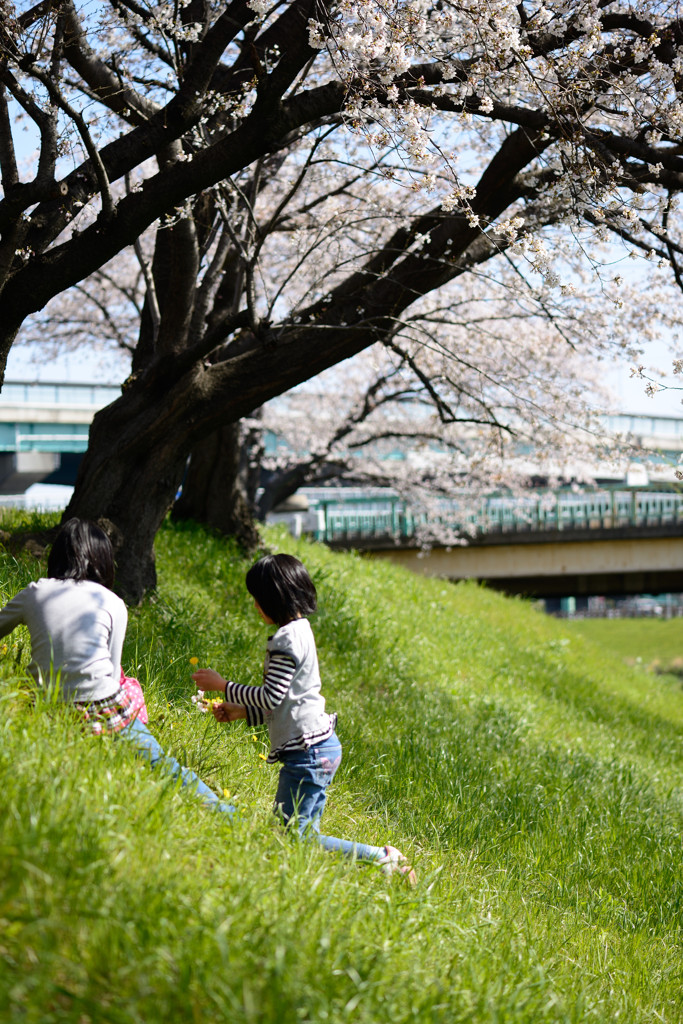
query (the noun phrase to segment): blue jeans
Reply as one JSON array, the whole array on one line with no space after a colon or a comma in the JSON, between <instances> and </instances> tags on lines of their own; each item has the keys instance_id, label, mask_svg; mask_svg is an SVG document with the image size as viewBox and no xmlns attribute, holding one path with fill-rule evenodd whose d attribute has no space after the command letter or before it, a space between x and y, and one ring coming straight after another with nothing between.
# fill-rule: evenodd
<instances>
[{"instance_id":1,"label":"blue jeans","mask_svg":"<svg viewBox=\"0 0 683 1024\"><path fill-rule=\"evenodd\" d=\"M350 841L320 834L320 823L326 800L327 789L342 759L342 747L334 732L327 740L307 750L294 750L280 755L281 767L273 812L281 816L286 826L295 828L303 836L317 842L326 850L363 860L377 860L385 855L384 848Z\"/></svg>"},{"instance_id":2,"label":"blue jeans","mask_svg":"<svg viewBox=\"0 0 683 1024\"><path fill-rule=\"evenodd\" d=\"M159 768L173 778L180 778L182 786L192 787L194 791L202 800L203 805L212 809L232 815L236 813L236 809L233 805L222 802L210 788L191 770L180 765L177 760L167 755L157 740L143 723L137 719L117 735L134 744L138 752L155 767Z\"/></svg>"}]
</instances>

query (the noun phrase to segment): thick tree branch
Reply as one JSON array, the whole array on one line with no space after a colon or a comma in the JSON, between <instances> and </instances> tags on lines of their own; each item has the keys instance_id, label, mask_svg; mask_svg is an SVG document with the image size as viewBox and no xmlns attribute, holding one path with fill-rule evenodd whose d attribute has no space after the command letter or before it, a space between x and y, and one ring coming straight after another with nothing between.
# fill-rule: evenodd
<instances>
[{"instance_id":1,"label":"thick tree branch","mask_svg":"<svg viewBox=\"0 0 683 1024\"><path fill-rule=\"evenodd\" d=\"M5 195L19 182L19 176L13 137L5 86L0 82L0 170L2 177L2 184Z\"/></svg>"}]
</instances>

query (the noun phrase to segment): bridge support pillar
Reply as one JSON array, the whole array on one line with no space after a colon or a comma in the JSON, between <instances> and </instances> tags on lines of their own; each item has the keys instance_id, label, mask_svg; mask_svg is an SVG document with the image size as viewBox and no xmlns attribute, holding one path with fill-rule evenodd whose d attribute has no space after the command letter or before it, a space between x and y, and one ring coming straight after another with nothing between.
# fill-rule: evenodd
<instances>
[{"instance_id":1,"label":"bridge support pillar","mask_svg":"<svg viewBox=\"0 0 683 1024\"><path fill-rule=\"evenodd\" d=\"M19 494L25 492L28 487L43 480L56 470L60 464L60 453L31 451L29 452L0 452L0 495Z\"/></svg>"}]
</instances>

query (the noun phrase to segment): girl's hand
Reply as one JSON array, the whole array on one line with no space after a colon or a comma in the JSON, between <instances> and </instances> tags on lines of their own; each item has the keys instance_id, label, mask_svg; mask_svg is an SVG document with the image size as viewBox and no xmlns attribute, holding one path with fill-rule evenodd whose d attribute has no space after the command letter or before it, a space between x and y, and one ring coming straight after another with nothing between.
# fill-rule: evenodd
<instances>
[{"instance_id":1,"label":"girl's hand","mask_svg":"<svg viewBox=\"0 0 683 1024\"><path fill-rule=\"evenodd\" d=\"M212 712L217 721L222 722L231 722L240 719L246 719L246 707L229 702L225 701L212 707Z\"/></svg>"},{"instance_id":2,"label":"girl's hand","mask_svg":"<svg viewBox=\"0 0 683 1024\"><path fill-rule=\"evenodd\" d=\"M215 670L209 669L200 669L192 674L191 677L199 689L206 691L225 691L226 681Z\"/></svg>"}]
</instances>

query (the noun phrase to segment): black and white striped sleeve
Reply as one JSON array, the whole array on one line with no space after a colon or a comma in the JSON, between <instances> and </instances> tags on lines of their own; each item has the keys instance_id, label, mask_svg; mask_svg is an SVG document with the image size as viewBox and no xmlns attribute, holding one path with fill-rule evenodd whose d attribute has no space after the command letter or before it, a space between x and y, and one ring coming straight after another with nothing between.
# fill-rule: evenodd
<instances>
[{"instance_id":1,"label":"black and white striped sleeve","mask_svg":"<svg viewBox=\"0 0 683 1024\"><path fill-rule=\"evenodd\" d=\"M288 691L297 666L294 658L289 654L281 652L272 652L262 686L253 686L231 682L226 683L225 700L244 706L247 711L247 721L250 727L264 722L264 712L275 708L281 703Z\"/></svg>"}]
</instances>

